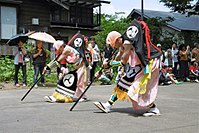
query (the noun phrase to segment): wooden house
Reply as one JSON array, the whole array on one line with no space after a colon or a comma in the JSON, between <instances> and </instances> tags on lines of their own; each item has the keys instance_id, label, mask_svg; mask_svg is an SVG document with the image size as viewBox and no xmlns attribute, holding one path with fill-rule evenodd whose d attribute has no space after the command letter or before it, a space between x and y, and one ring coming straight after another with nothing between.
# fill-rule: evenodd
<instances>
[{"instance_id":1,"label":"wooden house","mask_svg":"<svg viewBox=\"0 0 199 133\"><path fill-rule=\"evenodd\" d=\"M65 40L67 42L77 31L81 31L81 33L87 36L93 36L96 32L100 30L100 24L101 4L104 3L109 4L109 1L97 0L0 0L0 55L12 55L12 48L5 45L9 38L19 33L26 33L30 31L43 31L49 33L57 39Z\"/></svg>"}]
</instances>

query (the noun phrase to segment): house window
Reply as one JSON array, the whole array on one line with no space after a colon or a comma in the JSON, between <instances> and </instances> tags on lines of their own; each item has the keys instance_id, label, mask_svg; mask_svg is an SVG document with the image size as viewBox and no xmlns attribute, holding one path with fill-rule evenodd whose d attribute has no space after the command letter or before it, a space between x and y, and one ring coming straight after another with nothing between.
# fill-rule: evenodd
<instances>
[{"instance_id":1,"label":"house window","mask_svg":"<svg viewBox=\"0 0 199 133\"><path fill-rule=\"evenodd\" d=\"M54 10L52 14L52 20L55 21L60 21L60 11L58 10Z\"/></svg>"},{"instance_id":2,"label":"house window","mask_svg":"<svg viewBox=\"0 0 199 133\"><path fill-rule=\"evenodd\" d=\"M0 38L3 39L8 39L17 34L17 15L16 11L17 12L15 7L11 7L1 6L0 9L0 13L1 11L0 16L1 14L0 19L1 17L0 22Z\"/></svg>"},{"instance_id":3,"label":"house window","mask_svg":"<svg viewBox=\"0 0 199 133\"><path fill-rule=\"evenodd\" d=\"M71 18L76 18L77 22L77 23L82 24L93 24L93 8L79 7L74 7L76 6L72 7L71 8Z\"/></svg>"},{"instance_id":4,"label":"house window","mask_svg":"<svg viewBox=\"0 0 199 133\"><path fill-rule=\"evenodd\" d=\"M62 8L60 15L61 13L61 21L65 22L69 22L69 12L67 10L63 9Z\"/></svg>"},{"instance_id":5,"label":"house window","mask_svg":"<svg viewBox=\"0 0 199 133\"><path fill-rule=\"evenodd\" d=\"M69 22L69 12L67 10L63 9L55 9L51 11L51 19L52 21L61 22Z\"/></svg>"}]
</instances>

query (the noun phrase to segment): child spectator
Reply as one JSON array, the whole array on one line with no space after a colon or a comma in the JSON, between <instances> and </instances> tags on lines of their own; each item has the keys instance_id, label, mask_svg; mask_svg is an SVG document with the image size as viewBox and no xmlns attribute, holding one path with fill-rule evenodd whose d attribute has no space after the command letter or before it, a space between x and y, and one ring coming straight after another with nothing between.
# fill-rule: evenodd
<instances>
[{"instance_id":1,"label":"child spectator","mask_svg":"<svg viewBox=\"0 0 199 133\"><path fill-rule=\"evenodd\" d=\"M192 59L191 64L189 70L190 70L190 74L194 76L195 78L195 82L199 83L199 71L198 64L195 59Z\"/></svg>"},{"instance_id":2,"label":"child spectator","mask_svg":"<svg viewBox=\"0 0 199 133\"><path fill-rule=\"evenodd\" d=\"M162 66L163 66L161 69L159 79L159 84L162 85L169 85L173 83L178 84L176 85L181 84L183 83L181 82L180 82L176 79L174 74L172 72L172 68L171 67L167 67L165 70L164 65L162 62Z\"/></svg>"},{"instance_id":3,"label":"child spectator","mask_svg":"<svg viewBox=\"0 0 199 133\"><path fill-rule=\"evenodd\" d=\"M110 85L111 83L112 78L113 80L113 76L112 72L113 74L113 69L109 69L104 72L103 73L99 78L100 81L102 82L101 85L105 85L106 83L106 85Z\"/></svg>"}]
</instances>

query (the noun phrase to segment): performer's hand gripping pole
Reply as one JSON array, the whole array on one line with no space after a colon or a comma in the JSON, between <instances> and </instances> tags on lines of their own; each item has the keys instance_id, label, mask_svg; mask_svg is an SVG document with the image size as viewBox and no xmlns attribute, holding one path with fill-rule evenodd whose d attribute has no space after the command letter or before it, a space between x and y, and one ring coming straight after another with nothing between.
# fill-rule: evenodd
<instances>
[{"instance_id":1,"label":"performer's hand gripping pole","mask_svg":"<svg viewBox=\"0 0 199 133\"><path fill-rule=\"evenodd\" d=\"M30 92L39 81L44 77L45 73L45 72L40 76L39 80L38 78L37 80L26 93L21 99L22 102L25 98ZM54 60L49 63L46 67L49 69L54 68L52 67L57 67L59 65L57 61L55 60L57 60L59 56L57 56Z\"/></svg>"},{"instance_id":2,"label":"performer's hand gripping pole","mask_svg":"<svg viewBox=\"0 0 199 133\"><path fill-rule=\"evenodd\" d=\"M73 109L79 101L87 91L92 84L97 78L98 77L94 77L90 83L86 88L85 90L80 96L70 109L71 112ZM114 49L114 50L109 59L107 60L110 61L111 60L113 55L116 53L117 49ZM102 67L99 71L99 73L103 73L102 72L104 68Z\"/></svg>"}]
</instances>

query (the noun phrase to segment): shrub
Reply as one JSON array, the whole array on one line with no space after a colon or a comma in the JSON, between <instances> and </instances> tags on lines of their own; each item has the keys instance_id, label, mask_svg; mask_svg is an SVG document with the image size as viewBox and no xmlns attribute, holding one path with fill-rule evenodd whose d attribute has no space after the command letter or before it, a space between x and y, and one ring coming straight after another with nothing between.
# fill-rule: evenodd
<instances>
[{"instance_id":1,"label":"shrub","mask_svg":"<svg viewBox=\"0 0 199 133\"><path fill-rule=\"evenodd\" d=\"M14 64L14 60L8 56L5 56L0 58L0 82L12 82L14 80L15 68ZM28 63L26 67L27 83L28 85L33 84L33 80L34 72L33 66L29 66ZM47 83L51 83L55 84L57 81L57 75L54 73L49 74L45 75L46 78L45 79ZM18 76L19 80L19 82L22 81L22 73L21 68L20 68Z\"/></svg>"},{"instance_id":2,"label":"shrub","mask_svg":"<svg viewBox=\"0 0 199 133\"><path fill-rule=\"evenodd\" d=\"M0 60L0 81L9 81L14 79L14 61L7 56L3 56L5 57L1 57Z\"/></svg>"}]
</instances>

